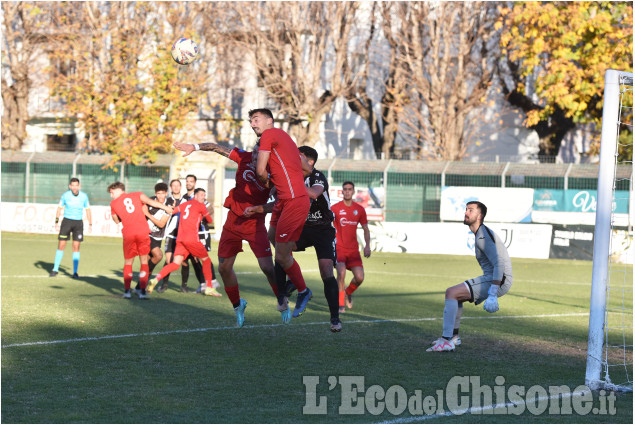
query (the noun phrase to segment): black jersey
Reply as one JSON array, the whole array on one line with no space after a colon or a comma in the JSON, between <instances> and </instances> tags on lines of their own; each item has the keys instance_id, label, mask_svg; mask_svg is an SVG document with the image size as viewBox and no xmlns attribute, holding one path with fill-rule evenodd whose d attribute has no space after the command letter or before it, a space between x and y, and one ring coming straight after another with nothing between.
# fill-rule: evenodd
<instances>
[{"instance_id":1,"label":"black jersey","mask_svg":"<svg viewBox=\"0 0 635 425\"><path fill-rule=\"evenodd\" d=\"M165 233L165 229L167 225L162 228L160 228L155 224L148 218L147 220L150 231L150 237L154 239L159 241L163 240ZM148 210L151 215L158 220L162 220L160 219L167 214L163 209L153 207L148 205ZM151 198L153 200L157 200L156 195Z\"/></svg>"},{"instance_id":2,"label":"black jersey","mask_svg":"<svg viewBox=\"0 0 635 425\"><path fill-rule=\"evenodd\" d=\"M311 201L311 207L305 223L306 226L332 227L332 223L334 219L334 215L331 209L329 194L329 187L328 182L323 173L314 168L310 175L305 178L305 184L308 189L314 186L320 186L324 189L322 194L316 199Z\"/></svg>"},{"instance_id":3,"label":"black jersey","mask_svg":"<svg viewBox=\"0 0 635 425\"><path fill-rule=\"evenodd\" d=\"M165 228L165 237L173 239L176 239L178 232L178 224L180 216L180 212L171 216ZM176 199L169 195L165 204L174 208L188 200L184 195L180 198Z\"/></svg>"}]
</instances>

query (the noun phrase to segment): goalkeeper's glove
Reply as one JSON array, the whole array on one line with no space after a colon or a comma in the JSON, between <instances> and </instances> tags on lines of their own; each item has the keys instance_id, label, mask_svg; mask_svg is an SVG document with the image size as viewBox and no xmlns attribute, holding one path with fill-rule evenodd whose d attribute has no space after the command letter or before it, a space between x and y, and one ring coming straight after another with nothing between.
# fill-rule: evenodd
<instances>
[{"instance_id":1,"label":"goalkeeper's glove","mask_svg":"<svg viewBox=\"0 0 635 425\"><path fill-rule=\"evenodd\" d=\"M485 301L483 305L484 310L490 313L494 313L499 310L498 299L498 290L500 286L492 284L490 287L488 292L489 296Z\"/></svg>"}]
</instances>

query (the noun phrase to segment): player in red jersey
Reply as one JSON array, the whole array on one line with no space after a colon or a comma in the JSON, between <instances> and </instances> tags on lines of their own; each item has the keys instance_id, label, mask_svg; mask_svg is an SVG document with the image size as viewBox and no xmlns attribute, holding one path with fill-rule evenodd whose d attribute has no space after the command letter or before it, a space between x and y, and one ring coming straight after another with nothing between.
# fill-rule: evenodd
<instances>
[{"instance_id":1,"label":"player in red jersey","mask_svg":"<svg viewBox=\"0 0 635 425\"><path fill-rule=\"evenodd\" d=\"M352 294L362 283L364 279L363 263L359 251L359 245L357 239L357 232L358 224L363 227L365 241L364 254L366 258L370 257L370 232L368 228L366 210L352 199L355 190L354 183L348 181L343 183L342 188L343 200L333 206L332 210L335 216L335 221L337 244L337 276L339 288L339 311L344 313L344 303L350 310L353 305ZM353 278L345 289L345 275L347 269L352 271Z\"/></svg>"},{"instance_id":2,"label":"player in red jersey","mask_svg":"<svg viewBox=\"0 0 635 425\"><path fill-rule=\"evenodd\" d=\"M309 300L312 296L312 291L307 287L299 265L292 256L292 251L296 241L300 238L304 224L310 208L310 200L304 181L303 164L296 144L287 133L280 129L273 127L273 116L270 110L262 108L249 111L250 125L260 140L260 145L256 167L256 172L259 179L266 187L275 186L278 200L276 208L279 212L275 242L275 260L298 289L298 297L292 317L297 317L303 313ZM275 273L278 287L278 309L281 313L283 323L290 323L291 315L286 294L286 276L281 273Z\"/></svg>"},{"instance_id":3,"label":"player in red jersey","mask_svg":"<svg viewBox=\"0 0 635 425\"><path fill-rule=\"evenodd\" d=\"M240 298L238 281L233 267L238 253L243 252L242 245L243 241L247 241L270 285L276 296L278 291L275 279L271 248L267 235L264 212L247 214L246 211L252 207L266 203L270 194L270 189L261 184L256 177L255 172L259 146L257 143L251 153L237 148L232 149L214 143L188 144L176 142L173 147L184 152L184 157L196 150L215 152L236 162L238 166L235 179L237 184L229 193L223 205L229 209L225 223L222 231L218 249L219 267L226 293L232 303L237 319L237 326L242 327L244 323L244 311L247 304L246 300Z\"/></svg>"},{"instance_id":4,"label":"player in red jersey","mask_svg":"<svg viewBox=\"0 0 635 425\"><path fill-rule=\"evenodd\" d=\"M197 188L194 192L194 198L178 206L172 211L175 213L181 213L177 236L173 262L163 267L159 273L149 283L151 291L164 276L178 269L186 258L190 255L197 258L201 261L203 267L203 271L207 286L211 286L212 277L211 264L211 260L204 245L200 243L199 236L199 227L202 219L205 219L209 224L213 221L204 203L206 194L205 190L201 188Z\"/></svg>"},{"instance_id":5,"label":"player in red jersey","mask_svg":"<svg viewBox=\"0 0 635 425\"><path fill-rule=\"evenodd\" d=\"M146 218L143 209L144 204L157 208L165 210L168 214L172 214L172 208L150 198L141 192L125 193L125 185L119 181L108 186L108 191L111 196L111 215L114 222L124 224L122 229L124 258L124 267L123 271L125 292L123 298L131 299L130 289L133 275L132 268L135 257L139 256L141 264L139 279L141 288L139 299L147 299L146 290L149 275L148 256L150 252L150 240Z\"/></svg>"}]
</instances>

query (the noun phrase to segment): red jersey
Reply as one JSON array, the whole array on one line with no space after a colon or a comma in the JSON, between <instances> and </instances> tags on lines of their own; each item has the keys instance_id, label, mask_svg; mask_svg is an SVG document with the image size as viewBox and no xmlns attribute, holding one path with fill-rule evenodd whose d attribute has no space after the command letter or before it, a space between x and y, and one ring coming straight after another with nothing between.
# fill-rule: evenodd
<instances>
[{"instance_id":1,"label":"red jersey","mask_svg":"<svg viewBox=\"0 0 635 425\"><path fill-rule=\"evenodd\" d=\"M260 139L260 146L259 151L267 151L271 153L268 163L270 174L270 178L277 190L279 199L289 199L308 195L304 181L304 176L299 151L296 144L286 132L277 128L270 128L263 132Z\"/></svg>"},{"instance_id":2,"label":"red jersey","mask_svg":"<svg viewBox=\"0 0 635 425\"><path fill-rule=\"evenodd\" d=\"M208 223L212 223L212 219L204 204L195 200L191 200L177 206L173 211L173 215L179 212L181 213L178 228L177 241L194 241L199 242L199 228L202 218L206 219Z\"/></svg>"},{"instance_id":3,"label":"red jersey","mask_svg":"<svg viewBox=\"0 0 635 425\"><path fill-rule=\"evenodd\" d=\"M116 215L123 224L122 234L125 239L130 236L143 234L148 235L148 226L146 217L142 209L144 203L140 200L141 192L135 192L133 193L125 193L115 199L110 203L112 215Z\"/></svg>"},{"instance_id":4,"label":"red jersey","mask_svg":"<svg viewBox=\"0 0 635 425\"><path fill-rule=\"evenodd\" d=\"M265 188L263 184L258 180L255 170L255 163L252 164L252 152L247 152L238 148L234 148L230 153L229 158L238 164L238 168L236 172L236 186L230 190L229 194L224 203L224 207L229 209L239 216L242 216L245 208L252 206L266 204L270 194L270 188ZM264 214L258 214L255 216L264 216Z\"/></svg>"},{"instance_id":5,"label":"red jersey","mask_svg":"<svg viewBox=\"0 0 635 425\"><path fill-rule=\"evenodd\" d=\"M334 223L336 231L337 250L341 249L345 251L359 251L359 246L357 240L357 232L358 224L364 225L368 223L365 208L353 201L350 207L345 205L344 201L341 201L331 207L335 217Z\"/></svg>"}]
</instances>

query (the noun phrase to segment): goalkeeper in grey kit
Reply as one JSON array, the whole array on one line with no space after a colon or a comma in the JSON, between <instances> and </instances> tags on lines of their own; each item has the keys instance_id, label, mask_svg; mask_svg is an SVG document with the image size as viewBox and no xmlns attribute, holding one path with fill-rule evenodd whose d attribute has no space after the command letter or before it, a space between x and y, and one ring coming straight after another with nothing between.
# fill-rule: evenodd
<instances>
[{"instance_id":1,"label":"goalkeeper in grey kit","mask_svg":"<svg viewBox=\"0 0 635 425\"><path fill-rule=\"evenodd\" d=\"M476 258L483 271L483 275L476 278L467 280L446 290L442 337L437 339L427 352L453 351L461 342L458 332L464 301L472 302L477 305L484 301L483 308L490 313L494 313L499 310L498 299L508 292L511 287L513 279L511 261L503 241L493 231L482 223L487 213L487 207L479 201L471 201L466 204L464 222L475 235L475 252Z\"/></svg>"}]
</instances>

